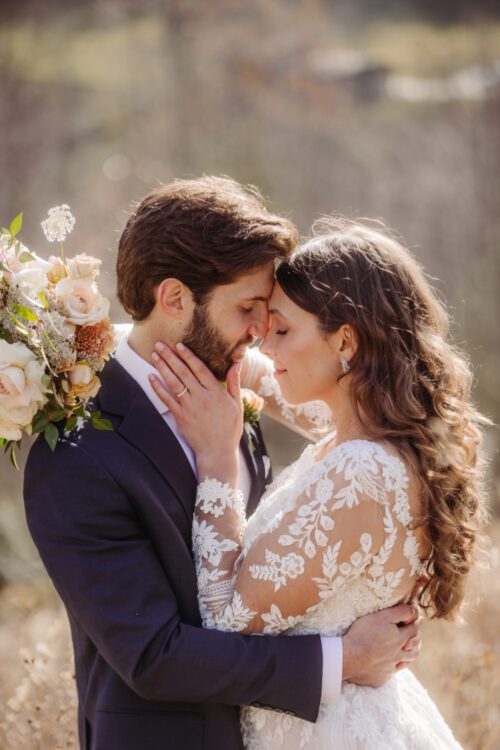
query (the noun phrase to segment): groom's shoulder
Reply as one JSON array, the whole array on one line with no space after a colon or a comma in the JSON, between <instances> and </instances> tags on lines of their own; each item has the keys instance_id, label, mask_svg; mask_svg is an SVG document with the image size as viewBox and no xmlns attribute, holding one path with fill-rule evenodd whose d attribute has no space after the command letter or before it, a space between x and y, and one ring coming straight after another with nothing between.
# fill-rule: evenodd
<instances>
[{"instance_id":1,"label":"groom's shoulder","mask_svg":"<svg viewBox=\"0 0 500 750\"><path fill-rule=\"evenodd\" d=\"M120 421L116 416L99 412L99 417L108 421L113 429L102 430L94 428L91 417L71 432L64 432L64 421L57 423L58 437L54 450L50 448L43 434L38 435L30 449L26 464L26 472L34 469L45 470L50 474L55 471L67 469L69 465L74 466L78 464L93 466L99 465L106 466L107 458L115 453L117 449L117 435L116 431ZM91 413L97 411L97 404L92 404Z\"/></svg>"}]
</instances>

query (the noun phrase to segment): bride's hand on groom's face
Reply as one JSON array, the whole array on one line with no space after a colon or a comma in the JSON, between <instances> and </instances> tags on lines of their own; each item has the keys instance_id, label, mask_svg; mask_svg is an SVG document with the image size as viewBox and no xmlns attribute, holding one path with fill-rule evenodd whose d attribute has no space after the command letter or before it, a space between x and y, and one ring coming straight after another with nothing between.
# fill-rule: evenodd
<instances>
[{"instance_id":1,"label":"bride's hand on groom's face","mask_svg":"<svg viewBox=\"0 0 500 750\"><path fill-rule=\"evenodd\" d=\"M180 430L196 454L200 474L200 463L208 468L215 462L219 468L226 460L228 465L232 465L234 454L237 453L243 427L243 407L240 393L239 376L239 365L233 365L227 376L227 389L221 384L199 358L181 343L175 349L158 341L152 354L152 361L158 372L160 377L150 376L150 380L156 393L172 413Z\"/></svg>"}]
</instances>

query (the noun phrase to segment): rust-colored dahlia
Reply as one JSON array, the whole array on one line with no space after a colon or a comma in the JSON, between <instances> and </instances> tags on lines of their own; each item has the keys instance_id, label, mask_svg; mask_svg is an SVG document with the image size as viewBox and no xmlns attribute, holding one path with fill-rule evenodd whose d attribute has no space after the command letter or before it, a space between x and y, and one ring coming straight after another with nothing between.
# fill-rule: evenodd
<instances>
[{"instance_id":1,"label":"rust-colored dahlia","mask_svg":"<svg viewBox=\"0 0 500 750\"><path fill-rule=\"evenodd\" d=\"M76 347L79 357L91 362L95 362L101 360L106 360L111 352L114 348L114 332L108 318L94 325L77 327L75 337Z\"/></svg>"}]
</instances>

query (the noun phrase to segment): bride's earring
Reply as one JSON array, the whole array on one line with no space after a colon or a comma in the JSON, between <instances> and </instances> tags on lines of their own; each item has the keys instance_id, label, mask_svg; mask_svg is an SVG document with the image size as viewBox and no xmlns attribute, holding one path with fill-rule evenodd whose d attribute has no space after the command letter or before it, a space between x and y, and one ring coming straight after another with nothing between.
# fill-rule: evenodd
<instances>
[{"instance_id":1,"label":"bride's earring","mask_svg":"<svg viewBox=\"0 0 500 750\"><path fill-rule=\"evenodd\" d=\"M340 360L341 367L344 375L348 373L351 369L348 361L345 357L341 357Z\"/></svg>"}]
</instances>

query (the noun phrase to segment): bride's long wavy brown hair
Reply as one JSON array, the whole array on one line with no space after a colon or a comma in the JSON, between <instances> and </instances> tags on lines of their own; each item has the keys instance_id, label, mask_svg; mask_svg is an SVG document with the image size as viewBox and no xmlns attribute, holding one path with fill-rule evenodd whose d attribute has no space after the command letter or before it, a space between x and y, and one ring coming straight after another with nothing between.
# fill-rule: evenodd
<instances>
[{"instance_id":1,"label":"bride's long wavy brown hair","mask_svg":"<svg viewBox=\"0 0 500 750\"><path fill-rule=\"evenodd\" d=\"M350 363L351 389L359 416L374 439L390 440L410 461L422 484L423 514L418 523L423 524L430 549L426 564L428 578L420 594L420 602L431 616L450 618L463 600L465 579L473 562L476 548L486 516L481 453L481 425L488 422L471 403L472 373L465 356L448 341L449 319L445 309L428 282L422 269L406 248L381 225L375 226L336 218L319 220L313 227L313 236L277 268L277 279L284 292L300 307L317 316L322 334L329 335L346 323L353 328L358 338L357 353Z\"/></svg>"}]
</instances>

